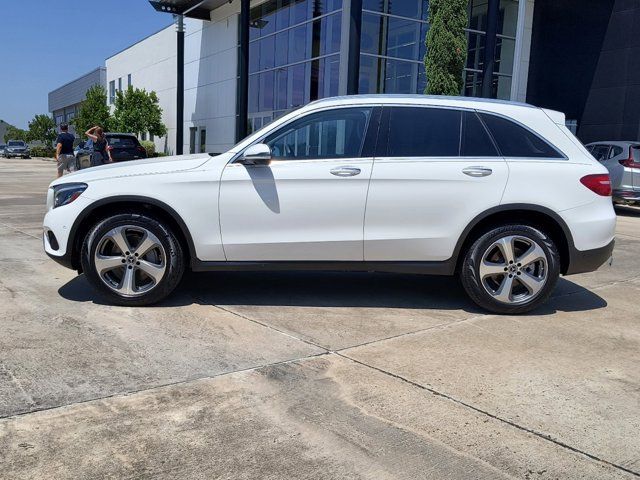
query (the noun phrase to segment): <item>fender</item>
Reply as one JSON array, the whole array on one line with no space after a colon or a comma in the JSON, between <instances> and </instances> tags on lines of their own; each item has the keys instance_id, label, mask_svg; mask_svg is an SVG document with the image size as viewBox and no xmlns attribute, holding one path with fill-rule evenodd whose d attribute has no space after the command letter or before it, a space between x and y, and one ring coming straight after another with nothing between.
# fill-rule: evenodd
<instances>
[{"instance_id":1,"label":"fender","mask_svg":"<svg viewBox=\"0 0 640 480\"><path fill-rule=\"evenodd\" d=\"M125 202L151 205L162 210L172 218L179 227L182 235L186 240L191 260L196 260L196 252L194 243L189 230L185 223L178 213L171 207L163 202L153 198L143 196L131 195L120 195L105 198L94 202L87 206L76 218L70 230L67 246L67 251L63 258L66 257L67 264L72 264L74 269L78 267L73 256L74 251L77 246L77 241L76 236L85 219L89 216L96 210L106 205Z\"/></svg>"},{"instance_id":2,"label":"fender","mask_svg":"<svg viewBox=\"0 0 640 480\"><path fill-rule=\"evenodd\" d=\"M490 208L476 216L465 228L461 234L455 247L451 258L456 264L460 253L471 231L485 219L497 213L521 210L543 214L554 220L561 228L565 236L569 251L570 257L573 257L575 250L573 238L570 230L565 221L555 212L545 207L533 204L515 203L505 204Z\"/></svg>"}]
</instances>

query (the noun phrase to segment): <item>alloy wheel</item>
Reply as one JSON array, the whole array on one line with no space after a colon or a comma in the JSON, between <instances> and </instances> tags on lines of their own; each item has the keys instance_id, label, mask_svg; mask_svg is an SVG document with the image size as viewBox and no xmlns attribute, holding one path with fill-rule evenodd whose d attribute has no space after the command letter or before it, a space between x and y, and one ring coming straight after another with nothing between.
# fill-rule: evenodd
<instances>
[{"instance_id":1,"label":"alloy wheel","mask_svg":"<svg viewBox=\"0 0 640 480\"><path fill-rule=\"evenodd\" d=\"M96 272L101 280L106 286L117 294L124 297L135 297L145 294L157 286L165 275L167 269L166 252L159 239L150 231L140 226L126 225L116 227L104 234L100 240L94 254L94 261Z\"/></svg>"},{"instance_id":2,"label":"alloy wheel","mask_svg":"<svg viewBox=\"0 0 640 480\"><path fill-rule=\"evenodd\" d=\"M541 292L548 279L548 262L546 253L537 242L525 236L512 235L503 237L496 240L485 250L479 268L480 279L483 287L496 301L511 305L517 305L529 302Z\"/></svg>"}]
</instances>

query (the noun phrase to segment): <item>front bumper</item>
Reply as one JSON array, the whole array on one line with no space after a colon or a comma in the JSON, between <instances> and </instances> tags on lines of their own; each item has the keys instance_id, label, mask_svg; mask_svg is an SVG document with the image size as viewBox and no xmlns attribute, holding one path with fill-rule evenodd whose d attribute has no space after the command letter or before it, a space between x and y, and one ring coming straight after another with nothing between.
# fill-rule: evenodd
<instances>
[{"instance_id":1,"label":"front bumper","mask_svg":"<svg viewBox=\"0 0 640 480\"><path fill-rule=\"evenodd\" d=\"M30 156L30 152L28 151L5 151L5 156L20 157L28 157Z\"/></svg>"},{"instance_id":2,"label":"front bumper","mask_svg":"<svg viewBox=\"0 0 640 480\"><path fill-rule=\"evenodd\" d=\"M604 264L611 260L615 242L613 239L610 243L602 247L594 249L582 251L572 248L570 252L570 262L567 271L564 275L570 275L595 271Z\"/></svg>"}]
</instances>

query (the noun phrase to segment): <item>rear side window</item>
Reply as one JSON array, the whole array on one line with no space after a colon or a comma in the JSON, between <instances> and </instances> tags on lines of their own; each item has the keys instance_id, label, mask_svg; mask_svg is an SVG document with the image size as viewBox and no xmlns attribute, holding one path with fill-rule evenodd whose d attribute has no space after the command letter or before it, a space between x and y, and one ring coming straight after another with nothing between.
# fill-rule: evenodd
<instances>
[{"instance_id":1,"label":"rear side window","mask_svg":"<svg viewBox=\"0 0 640 480\"><path fill-rule=\"evenodd\" d=\"M615 145L613 145L609 154L609 157L607 158L612 158L622 154L623 152L623 148L619 146Z\"/></svg>"},{"instance_id":2,"label":"rear side window","mask_svg":"<svg viewBox=\"0 0 640 480\"><path fill-rule=\"evenodd\" d=\"M495 115L480 113L480 116L492 135L502 155L506 157L537 158L564 158L564 156L548 143L535 134L512 121Z\"/></svg>"},{"instance_id":3,"label":"rear side window","mask_svg":"<svg viewBox=\"0 0 640 480\"><path fill-rule=\"evenodd\" d=\"M389 118L389 131L387 149L387 156L396 157L431 157L458 156L460 147L461 111L449 109L410 107L391 107Z\"/></svg>"},{"instance_id":4,"label":"rear side window","mask_svg":"<svg viewBox=\"0 0 640 480\"><path fill-rule=\"evenodd\" d=\"M631 147L630 151L631 157L635 163L640 163L640 146L633 146L635 147Z\"/></svg>"},{"instance_id":5,"label":"rear side window","mask_svg":"<svg viewBox=\"0 0 640 480\"><path fill-rule=\"evenodd\" d=\"M591 151L590 151L593 157L597 160L602 162L608 158L609 152L610 147L607 145L595 145L591 147Z\"/></svg>"},{"instance_id":6,"label":"rear side window","mask_svg":"<svg viewBox=\"0 0 640 480\"><path fill-rule=\"evenodd\" d=\"M486 156L491 157L500 156L493 142L486 129L475 112L465 112L463 114L462 138L461 145L461 156L474 157L482 157Z\"/></svg>"}]
</instances>

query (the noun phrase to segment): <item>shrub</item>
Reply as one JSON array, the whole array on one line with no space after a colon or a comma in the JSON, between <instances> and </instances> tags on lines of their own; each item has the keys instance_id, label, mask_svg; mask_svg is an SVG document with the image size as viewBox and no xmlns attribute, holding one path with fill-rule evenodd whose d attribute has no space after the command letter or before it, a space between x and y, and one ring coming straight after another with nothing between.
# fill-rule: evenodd
<instances>
[{"instance_id":1,"label":"shrub","mask_svg":"<svg viewBox=\"0 0 640 480\"><path fill-rule=\"evenodd\" d=\"M154 142L148 141L144 141L144 140L139 143L145 148L147 157L151 158L157 156L156 153L155 146Z\"/></svg>"},{"instance_id":2,"label":"shrub","mask_svg":"<svg viewBox=\"0 0 640 480\"><path fill-rule=\"evenodd\" d=\"M34 146L30 148L30 152L31 156L36 157L40 157L51 158L55 157L55 151L52 147L44 146Z\"/></svg>"}]
</instances>

